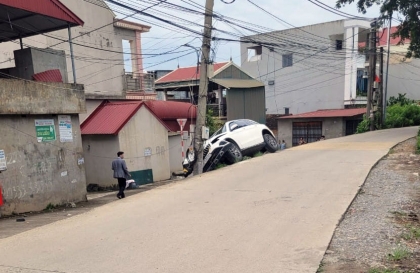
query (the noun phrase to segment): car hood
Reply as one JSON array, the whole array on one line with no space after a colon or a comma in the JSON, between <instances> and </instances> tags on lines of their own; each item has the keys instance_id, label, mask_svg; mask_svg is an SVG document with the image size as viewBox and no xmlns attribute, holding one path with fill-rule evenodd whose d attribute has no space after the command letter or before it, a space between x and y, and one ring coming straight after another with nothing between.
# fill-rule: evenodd
<instances>
[{"instance_id":1,"label":"car hood","mask_svg":"<svg viewBox=\"0 0 420 273\"><path fill-rule=\"evenodd\" d=\"M212 142L216 142L218 138L219 139L222 138L225 134L226 136L226 133L222 133L216 136L214 136L204 142L204 145L207 146L208 144L212 144Z\"/></svg>"}]
</instances>

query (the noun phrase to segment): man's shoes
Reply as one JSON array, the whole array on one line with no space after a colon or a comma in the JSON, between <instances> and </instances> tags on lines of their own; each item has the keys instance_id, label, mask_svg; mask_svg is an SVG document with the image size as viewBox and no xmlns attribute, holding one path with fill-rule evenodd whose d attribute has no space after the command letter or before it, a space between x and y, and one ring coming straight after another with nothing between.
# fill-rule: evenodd
<instances>
[{"instance_id":1,"label":"man's shoes","mask_svg":"<svg viewBox=\"0 0 420 273\"><path fill-rule=\"evenodd\" d=\"M119 195L117 195L117 198L119 199L123 198Z\"/></svg>"}]
</instances>

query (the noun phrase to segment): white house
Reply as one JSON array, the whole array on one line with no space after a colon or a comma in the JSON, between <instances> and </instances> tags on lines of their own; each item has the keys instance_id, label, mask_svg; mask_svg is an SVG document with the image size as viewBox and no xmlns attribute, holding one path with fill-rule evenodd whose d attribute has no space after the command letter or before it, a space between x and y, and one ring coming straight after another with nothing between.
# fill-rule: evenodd
<instances>
[{"instance_id":1,"label":"white house","mask_svg":"<svg viewBox=\"0 0 420 273\"><path fill-rule=\"evenodd\" d=\"M370 22L365 20L341 20L325 23L266 33L241 38L241 61L243 69L266 84L266 92L267 114L283 114L286 108L291 113L296 114L324 109L341 109L357 104L366 104L366 99L358 90L357 82L358 72L364 69L365 57L363 53L359 51L359 43L366 42L367 36L370 29Z\"/></svg>"}]
</instances>

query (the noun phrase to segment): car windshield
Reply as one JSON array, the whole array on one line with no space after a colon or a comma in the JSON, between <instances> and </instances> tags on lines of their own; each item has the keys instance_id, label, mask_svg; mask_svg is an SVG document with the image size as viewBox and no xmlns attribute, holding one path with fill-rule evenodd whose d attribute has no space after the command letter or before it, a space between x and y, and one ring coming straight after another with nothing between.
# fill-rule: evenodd
<instances>
[{"instance_id":1,"label":"car windshield","mask_svg":"<svg viewBox=\"0 0 420 273\"><path fill-rule=\"evenodd\" d=\"M244 127L251 125L258 124L257 122L251 120L241 119L243 120L238 120L232 121L229 125L229 127L230 131L231 131Z\"/></svg>"},{"instance_id":2,"label":"car windshield","mask_svg":"<svg viewBox=\"0 0 420 273\"><path fill-rule=\"evenodd\" d=\"M213 137L221 134L226 132L227 130L227 126L225 123L225 125L214 133L210 138L214 138Z\"/></svg>"}]
</instances>

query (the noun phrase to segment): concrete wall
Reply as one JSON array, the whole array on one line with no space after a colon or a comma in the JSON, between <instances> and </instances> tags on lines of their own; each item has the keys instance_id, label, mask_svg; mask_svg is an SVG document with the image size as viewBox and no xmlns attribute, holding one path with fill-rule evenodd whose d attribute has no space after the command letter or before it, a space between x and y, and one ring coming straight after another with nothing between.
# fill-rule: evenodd
<instances>
[{"instance_id":1,"label":"concrete wall","mask_svg":"<svg viewBox=\"0 0 420 273\"><path fill-rule=\"evenodd\" d=\"M123 54L117 52L123 52L122 45L122 39L135 40L135 31L116 28L113 25L114 16L102 0L94 0L90 1L78 0L62 0L61 2L65 5L84 21L84 27L75 27L71 29L72 35L75 43L86 45L94 48L80 46L75 44L74 48L77 83L85 84L85 90L87 94L100 94L105 96L122 95L123 83L124 65ZM70 55L69 44L63 41L68 40L68 31L66 29L47 34L53 38L42 36L36 36L23 39L24 44L34 47L45 48L51 46L55 49L60 50L64 50L68 56ZM12 59L10 54L15 50L20 49L19 43L10 42L8 43L2 43L0 47L0 68L6 68L15 66L14 60ZM67 56L67 69L69 82L74 82L70 58ZM106 26L98 30L94 30L105 25ZM89 33L80 37L76 37L85 33ZM116 51L111 53L105 50ZM103 49L99 50L95 48Z\"/></svg>"},{"instance_id":2,"label":"concrete wall","mask_svg":"<svg viewBox=\"0 0 420 273\"><path fill-rule=\"evenodd\" d=\"M153 177L154 181L158 181L165 180L170 178L169 153L168 133L166 128L162 125L148 109L143 106L139 110L124 127L119 134L120 149L125 152L125 157L129 171L136 171L149 169L153 169ZM147 148L151 149L152 155L150 156L145 156L145 149Z\"/></svg>"},{"instance_id":3,"label":"concrete wall","mask_svg":"<svg viewBox=\"0 0 420 273\"><path fill-rule=\"evenodd\" d=\"M66 60L65 52L63 51L48 49L39 50L32 48L27 48L22 50L18 50L14 52L15 64L15 68L10 69L10 75L20 78L31 80L33 75L39 73L43 72L48 70L59 69L63 79L64 84L68 82L68 78Z\"/></svg>"},{"instance_id":4,"label":"concrete wall","mask_svg":"<svg viewBox=\"0 0 420 273\"><path fill-rule=\"evenodd\" d=\"M171 135L173 136L169 136L169 151L170 171L171 173L176 172L182 171L183 167L182 166L183 159L182 156L181 139L181 135ZM184 150L185 154L187 149L186 145L187 141L184 141Z\"/></svg>"},{"instance_id":5,"label":"concrete wall","mask_svg":"<svg viewBox=\"0 0 420 273\"><path fill-rule=\"evenodd\" d=\"M351 62L346 63L346 47L351 47L353 42L346 30L349 25L345 25L345 20L326 23L302 27L303 28L279 31L242 38L243 42L249 40L280 44L271 50L266 47L262 47L262 54L257 58L249 59L248 48L255 47L254 43L245 42L241 43L241 67L250 74L266 84L266 100L267 114L283 114L285 106L289 108L291 113L296 114L323 109L343 108L345 95L345 74L346 68ZM282 67L282 54L293 54L293 65L289 67ZM343 40L343 50L335 50L335 43L336 39ZM358 39L364 34L359 34ZM356 76L353 81L356 83ZM358 67L353 67L354 71Z\"/></svg>"},{"instance_id":6,"label":"concrete wall","mask_svg":"<svg viewBox=\"0 0 420 273\"><path fill-rule=\"evenodd\" d=\"M101 186L110 186L117 184L117 180L113 178L113 173L111 168L112 160L117 158L117 153L120 149L119 140L118 136L110 135L82 135L83 149L85 156L86 178L87 184L97 184Z\"/></svg>"},{"instance_id":7,"label":"concrete wall","mask_svg":"<svg viewBox=\"0 0 420 273\"><path fill-rule=\"evenodd\" d=\"M57 83L50 83L46 84L42 83L17 80L0 79L0 114L68 114L81 113L86 112L84 91L82 85L77 85Z\"/></svg>"},{"instance_id":8,"label":"concrete wall","mask_svg":"<svg viewBox=\"0 0 420 273\"><path fill-rule=\"evenodd\" d=\"M43 210L50 203L54 205L86 200L85 166L80 159L84 158L80 133L78 115L71 115L72 122L73 142L61 143L60 138L57 115L33 115L23 116L0 115L0 149L5 151L8 169L0 174L0 186L2 187L5 204L0 209L1 214L7 215L13 213L19 213ZM35 119L54 119L57 140L52 142L37 142L35 127Z\"/></svg>"},{"instance_id":9,"label":"concrete wall","mask_svg":"<svg viewBox=\"0 0 420 273\"><path fill-rule=\"evenodd\" d=\"M102 100L95 100L87 99L86 102L86 113L80 114L79 116L81 124L82 123L86 120L89 115L104 101Z\"/></svg>"},{"instance_id":10,"label":"concrete wall","mask_svg":"<svg viewBox=\"0 0 420 273\"><path fill-rule=\"evenodd\" d=\"M401 62L403 55L391 55L390 59L391 63L389 69L389 86L387 95L388 99L392 96L397 97L399 92L402 94L406 93L406 97L412 99L416 100L420 100L420 94L419 90L420 84L419 78L420 72L420 59L413 59Z\"/></svg>"},{"instance_id":11,"label":"concrete wall","mask_svg":"<svg viewBox=\"0 0 420 273\"><path fill-rule=\"evenodd\" d=\"M330 139L345 136L345 121L341 118L331 118L323 119L316 118L312 119L278 119L278 139L280 143L284 139L288 148L292 147L293 139L293 122L303 122L318 121L322 121L322 134L327 138L325 139Z\"/></svg>"}]
</instances>

